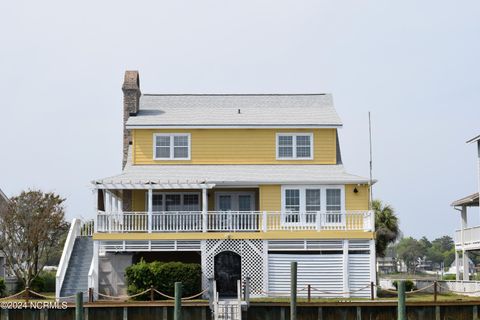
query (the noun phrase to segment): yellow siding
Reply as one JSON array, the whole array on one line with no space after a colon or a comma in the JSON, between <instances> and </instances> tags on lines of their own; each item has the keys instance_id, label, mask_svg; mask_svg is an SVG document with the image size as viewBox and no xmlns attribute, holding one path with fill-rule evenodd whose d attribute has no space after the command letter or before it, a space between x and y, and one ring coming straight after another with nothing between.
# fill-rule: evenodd
<instances>
[{"instance_id":1,"label":"yellow siding","mask_svg":"<svg viewBox=\"0 0 480 320\"><path fill-rule=\"evenodd\" d=\"M260 206L259 211L281 211L281 185L260 185L259 188L259 192L260 200L259 204Z\"/></svg>"},{"instance_id":2,"label":"yellow siding","mask_svg":"<svg viewBox=\"0 0 480 320\"><path fill-rule=\"evenodd\" d=\"M181 130L169 130L135 129L133 133L133 160L135 164L255 164L336 164L336 129L292 129L288 130L272 129L203 129ZM314 132L314 160L276 160L276 135L280 132ZM153 133L191 133L191 160L153 160Z\"/></svg>"},{"instance_id":3,"label":"yellow siding","mask_svg":"<svg viewBox=\"0 0 480 320\"><path fill-rule=\"evenodd\" d=\"M346 210L368 210L369 206L369 192L368 185L345 185L345 204ZM355 188L357 187L358 193L354 193Z\"/></svg>"},{"instance_id":4,"label":"yellow siding","mask_svg":"<svg viewBox=\"0 0 480 320\"><path fill-rule=\"evenodd\" d=\"M145 190L133 190L132 193L132 210L134 211L138 211L142 212L146 211L146 210L145 206L146 202Z\"/></svg>"}]
</instances>

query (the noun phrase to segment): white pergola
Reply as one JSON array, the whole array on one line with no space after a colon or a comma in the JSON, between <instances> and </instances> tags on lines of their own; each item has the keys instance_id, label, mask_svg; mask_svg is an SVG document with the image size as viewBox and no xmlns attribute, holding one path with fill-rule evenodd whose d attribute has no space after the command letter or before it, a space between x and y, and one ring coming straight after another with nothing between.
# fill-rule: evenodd
<instances>
[{"instance_id":1,"label":"white pergola","mask_svg":"<svg viewBox=\"0 0 480 320\"><path fill-rule=\"evenodd\" d=\"M208 209L208 201L207 190L214 188L216 184L197 181L192 182L188 181L177 181L175 182L169 181L139 180L137 181L102 180L100 181L93 181L94 189L94 198L95 212L98 212L98 191L103 189L105 197L105 212L111 212L122 213L122 199L112 192L111 190L147 190L147 208L149 232L151 231L153 212L153 190L160 190L183 189L198 189L202 191L202 214L206 216ZM204 223L206 223L207 219L203 219ZM206 225L204 229L206 231Z\"/></svg>"}]
</instances>

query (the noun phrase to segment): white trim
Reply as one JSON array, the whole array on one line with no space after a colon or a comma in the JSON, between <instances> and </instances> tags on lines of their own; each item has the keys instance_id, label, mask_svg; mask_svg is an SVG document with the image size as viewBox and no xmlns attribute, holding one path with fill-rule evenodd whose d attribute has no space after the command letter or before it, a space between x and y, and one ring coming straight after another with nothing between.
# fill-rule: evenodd
<instances>
[{"instance_id":1,"label":"white trim","mask_svg":"<svg viewBox=\"0 0 480 320\"><path fill-rule=\"evenodd\" d=\"M299 204L300 206L299 213L306 212L306 203L305 199L307 189L320 189L320 208L321 208L320 212L328 213L326 206L326 189L341 189L341 207L340 211L342 214L342 225L346 222L343 216L346 210L345 203L345 185L326 185L322 184L320 185L281 185L281 210L282 214L286 212L285 205L285 189L296 189L300 190L300 199ZM289 225L299 225L303 226L310 225L302 221L291 223L292 222L287 222L282 219L282 224ZM334 225L334 223L330 223L327 221L323 221L327 225ZM320 221L316 221L317 224ZM318 220L318 214L317 217Z\"/></svg>"},{"instance_id":2,"label":"white trim","mask_svg":"<svg viewBox=\"0 0 480 320\"><path fill-rule=\"evenodd\" d=\"M189 133L154 133L153 136L153 160L163 160L167 161L184 160L191 160L191 134ZM165 158L157 157L156 154L156 140L157 136L166 136L170 137L170 144L169 146L170 150L170 154L169 158ZM175 149L174 141L174 137L176 136L180 136L185 137L186 135L188 142L188 156L185 158L175 158L174 155L174 147Z\"/></svg>"},{"instance_id":3,"label":"white trim","mask_svg":"<svg viewBox=\"0 0 480 320\"><path fill-rule=\"evenodd\" d=\"M276 135L276 160L282 160L280 161L289 160L313 160L314 158L314 140L313 142L314 137L313 133L309 132L303 133L295 132L289 133L291 132L277 132ZM297 151L296 145L297 137L298 136L309 136L310 138L310 157L297 157L296 153ZM296 138L293 139L292 152L292 157L280 157L279 154L279 137L281 137L282 136L291 136Z\"/></svg>"},{"instance_id":4,"label":"white trim","mask_svg":"<svg viewBox=\"0 0 480 320\"><path fill-rule=\"evenodd\" d=\"M318 124L301 124L283 125L279 124L265 125L255 125L249 124L243 125L239 124L225 125L180 125L176 124L168 125L153 125L149 124L145 125L128 125L127 123L126 128L129 129L166 129L164 128L173 129L274 129L278 128L289 129L297 129L301 128L306 129L315 129L324 128L328 129L335 128L340 128L344 125L340 124L337 125L333 124L320 125Z\"/></svg>"}]
</instances>

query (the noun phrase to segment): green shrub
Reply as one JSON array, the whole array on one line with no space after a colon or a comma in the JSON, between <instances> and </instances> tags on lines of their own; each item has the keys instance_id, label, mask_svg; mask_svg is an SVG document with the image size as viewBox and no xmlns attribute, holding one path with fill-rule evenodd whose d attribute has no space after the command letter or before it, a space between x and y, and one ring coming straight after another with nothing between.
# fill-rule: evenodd
<instances>
[{"instance_id":1,"label":"green shrub","mask_svg":"<svg viewBox=\"0 0 480 320\"><path fill-rule=\"evenodd\" d=\"M6 287L4 279L0 277L0 297L3 297L5 295L6 291Z\"/></svg>"},{"instance_id":2,"label":"green shrub","mask_svg":"<svg viewBox=\"0 0 480 320\"><path fill-rule=\"evenodd\" d=\"M410 280L405 280L405 288L406 292L408 292L414 290L415 288L414 282ZM393 286L398 290L398 280L396 280L393 282Z\"/></svg>"},{"instance_id":3,"label":"green shrub","mask_svg":"<svg viewBox=\"0 0 480 320\"><path fill-rule=\"evenodd\" d=\"M456 280L456 275L454 274L447 274L445 275L444 275L442 279L445 280Z\"/></svg>"},{"instance_id":4,"label":"green shrub","mask_svg":"<svg viewBox=\"0 0 480 320\"><path fill-rule=\"evenodd\" d=\"M133 295L139 293L148 289L152 286L159 291L173 297L174 293L174 282L182 282L183 288L183 296L189 296L201 292L201 268L200 264L176 262L161 262L157 261L148 263L142 260L139 263L132 265L126 269L126 276L128 287L127 291L129 295ZM137 298L137 300L144 300L150 298L148 293ZM164 298L156 294L156 298Z\"/></svg>"}]
</instances>

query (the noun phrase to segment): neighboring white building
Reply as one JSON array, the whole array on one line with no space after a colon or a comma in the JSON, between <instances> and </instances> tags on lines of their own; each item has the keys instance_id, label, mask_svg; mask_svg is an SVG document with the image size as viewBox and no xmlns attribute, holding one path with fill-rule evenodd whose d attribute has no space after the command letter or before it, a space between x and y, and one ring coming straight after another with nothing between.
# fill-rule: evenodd
<instances>
[{"instance_id":1,"label":"neighboring white building","mask_svg":"<svg viewBox=\"0 0 480 320\"><path fill-rule=\"evenodd\" d=\"M459 266L466 265L468 258L468 251L480 250L480 226L470 227L468 225L467 212L467 208L475 207L479 207L480 183L480 135L479 135L467 141L467 143L476 143L477 147L477 156L479 169L478 170L478 185L479 191L476 192L470 195L455 201L451 204L454 208L456 210L460 211L461 215L461 225L460 229L455 231L454 237L455 247L455 263L456 279L459 280L461 279L468 280L469 276L468 270ZM462 277L460 272L460 271L462 271ZM460 259L463 260L461 263Z\"/></svg>"},{"instance_id":2,"label":"neighboring white building","mask_svg":"<svg viewBox=\"0 0 480 320\"><path fill-rule=\"evenodd\" d=\"M5 258L3 252L0 251L0 278L4 278L5 276ZM0 188L0 207L4 205L8 202L8 198Z\"/></svg>"}]
</instances>

